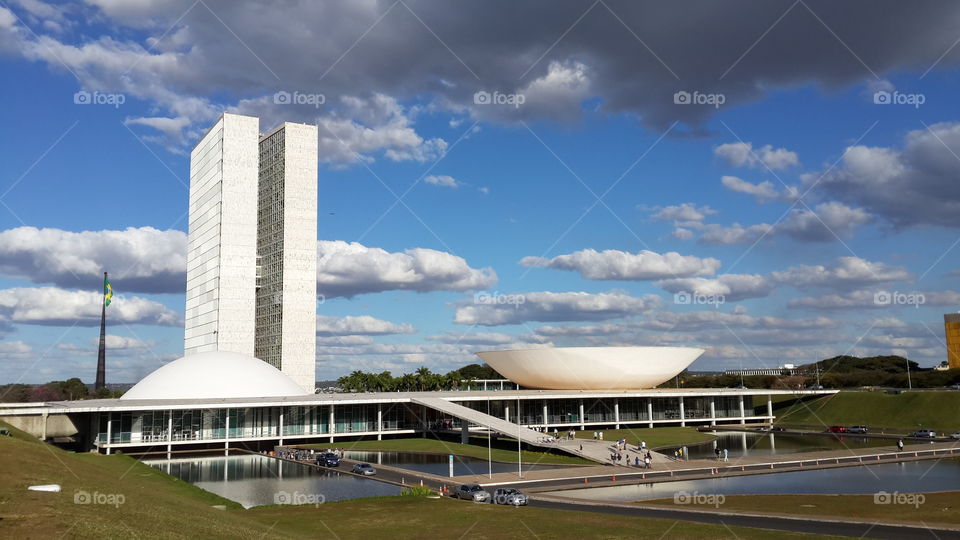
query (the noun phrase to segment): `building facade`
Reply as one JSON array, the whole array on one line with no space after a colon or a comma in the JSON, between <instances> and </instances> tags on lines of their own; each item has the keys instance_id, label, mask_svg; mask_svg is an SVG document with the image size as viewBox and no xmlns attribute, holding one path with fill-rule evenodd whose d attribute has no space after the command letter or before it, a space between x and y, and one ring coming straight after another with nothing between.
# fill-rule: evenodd
<instances>
[{"instance_id":1,"label":"building facade","mask_svg":"<svg viewBox=\"0 0 960 540\"><path fill-rule=\"evenodd\" d=\"M317 190L317 127L287 122L261 137L258 118L225 113L195 147L191 155L185 342L185 355L217 350L236 352L259 358L282 370L308 393L313 393L315 385Z\"/></svg>"},{"instance_id":2,"label":"building facade","mask_svg":"<svg viewBox=\"0 0 960 540\"><path fill-rule=\"evenodd\" d=\"M311 394L315 384L317 265L317 127L308 125L285 123L262 137L259 143L260 159L258 205L258 230L257 251L259 266L256 300L256 327L254 356L278 368Z\"/></svg>"},{"instance_id":3,"label":"building facade","mask_svg":"<svg viewBox=\"0 0 960 540\"><path fill-rule=\"evenodd\" d=\"M948 365L950 369L960 369L960 313L944 314L945 333L947 353L948 357Z\"/></svg>"}]
</instances>

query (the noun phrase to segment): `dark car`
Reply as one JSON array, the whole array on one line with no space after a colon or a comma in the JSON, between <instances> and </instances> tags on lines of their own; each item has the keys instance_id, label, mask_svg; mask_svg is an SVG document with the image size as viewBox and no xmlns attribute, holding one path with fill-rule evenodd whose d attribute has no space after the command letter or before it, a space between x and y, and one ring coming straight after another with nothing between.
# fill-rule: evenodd
<instances>
[{"instance_id":1,"label":"dark car","mask_svg":"<svg viewBox=\"0 0 960 540\"><path fill-rule=\"evenodd\" d=\"M785 428L781 426L772 426L770 429L771 432L781 432L785 431Z\"/></svg>"},{"instance_id":2,"label":"dark car","mask_svg":"<svg viewBox=\"0 0 960 540\"><path fill-rule=\"evenodd\" d=\"M912 435L912 437L927 438L936 438L938 434L934 431L929 429L923 429L915 431Z\"/></svg>"},{"instance_id":3,"label":"dark car","mask_svg":"<svg viewBox=\"0 0 960 540\"><path fill-rule=\"evenodd\" d=\"M868 434L868 427L861 425L857 425L853 426L847 428L847 432L853 434Z\"/></svg>"},{"instance_id":4,"label":"dark car","mask_svg":"<svg viewBox=\"0 0 960 540\"><path fill-rule=\"evenodd\" d=\"M453 496L460 499L471 500L480 503L490 502L491 498L490 493L486 491L478 484L466 484L458 487Z\"/></svg>"},{"instance_id":5,"label":"dark car","mask_svg":"<svg viewBox=\"0 0 960 540\"><path fill-rule=\"evenodd\" d=\"M340 463L340 459L337 453L330 452L326 452L319 455L316 460L317 465L327 467L338 467Z\"/></svg>"},{"instance_id":6,"label":"dark car","mask_svg":"<svg viewBox=\"0 0 960 540\"><path fill-rule=\"evenodd\" d=\"M845 433L847 432L847 428L843 426L832 426L827 429L828 432L833 433Z\"/></svg>"}]
</instances>

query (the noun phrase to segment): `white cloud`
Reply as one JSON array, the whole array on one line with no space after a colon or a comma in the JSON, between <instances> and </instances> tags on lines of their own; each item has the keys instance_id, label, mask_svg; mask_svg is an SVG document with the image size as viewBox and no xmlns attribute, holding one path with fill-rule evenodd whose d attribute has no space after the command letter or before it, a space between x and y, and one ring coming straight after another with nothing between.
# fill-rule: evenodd
<instances>
[{"instance_id":1,"label":"white cloud","mask_svg":"<svg viewBox=\"0 0 960 540\"><path fill-rule=\"evenodd\" d=\"M707 224L700 227L702 232L698 242L715 245L723 245L752 243L777 236L786 236L801 242L832 242L840 238L848 238L852 236L856 228L872 221L872 217L862 209L852 208L838 202L828 202L817 205L814 209L800 208L791 210L784 220L774 225L762 223L744 227L738 223L727 226L716 224Z\"/></svg>"},{"instance_id":2,"label":"white cloud","mask_svg":"<svg viewBox=\"0 0 960 540\"><path fill-rule=\"evenodd\" d=\"M415 333L416 329L409 323L398 324L368 316L350 316L338 317L317 315L317 336L342 336L361 335L368 336L377 335L408 334Z\"/></svg>"},{"instance_id":3,"label":"white cloud","mask_svg":"<svg viewBox=\"0 0 960 540\"><path fill-rule=\"evenodd\" d=\"M523 300L511 303L488 302L467 304L463 301L457 305L454 322L458 324L489 326L516 324L532 321L546 322L608 320L635 315L659 307L661 300L658 296L648 295L642 298L633 297L623 292L612 291L606 293L566 292L541 292L519 293L514 296Z\"/></svg>"},{"instance_id":4,"label":"white cloud","mask_svg":"<svg viewBox=\"0 0 960 540\"><path fill-rule=\"evenodd\" d=\"M791 202L796 199L799 195L798 189L792 186L785 187L782 191L776 188L772 182L766 181L754 184L734 176L722 176L721 181L724 187L733 191L754 196L760 203L776 200Z\"/></svg>"},{"instance_id":5,"label":"white cloud","mask_svg":"<svg viewBox=\"0 0 960 540\"><path fill-rule=\"evenodd\" d=\"M424 182L437 186L455 188L460 187L461 183L452 177L447 175L429 175L424 178Z\"/></svg>"},{"instance_id":6,"label":"white cloud","mask_svg":"<svg viewBox=\"0 0 960 540\"><path fill-rule=\"evenodd\" d=\"M746 142L732 143L722 144L714 149L714 154L733 166L739 167L746 166L754 168L765 167L774 170L783 169L799 164L797 153L781 148L775 149L769 144L754 150L752 143Z\"/></svg>"},{"instance_id":7,"label":"white cloud","mask_svg":"<svg viewBox=\"0 0 960 540\"><path fill-rule=\"evenodd\" d=\"M117 292L129 291L153 293L181 293L185 290L186 248L186 236L182 231L170 230L162 231L149 227L94 231L73 232L52 228L39 229L25 226L0 232L0 274L37 283L49 283L66 287L95 286L102 282L102 271L109 271L111 281Z\"/></svg>"},{"instance_id":8,"label":"white cloud","mask_svg":"<svg viewBox=\"0 0 960 540\"><path fill-rule=\"evenodd\" d=\"M655 284L672 293L686 293L695 295L714 296L722 295L725 301L736 301L751 298L767 297L774 288L775 284L770 282L766 277L756 274L723 274L711 279L697 277L663 280Z\"/></svg>"},{"instance_id":9,"label":"white cloud","mask_svg":"<svg viewBox=\"0 0 960 540\"><path fill-rule=\"evenodd\" d=\"M960 293L951 290L939 291L893 290L871 289L867 290L857 290L839 294L830 294L813 297L805 297L792 299L788 303L789 308L833 310L884 309L893 309L906 307L941 306L955 306L960 304Z\"/></svg>"},{"instance_id":10,"label":"white cloud","mask_svg":"<svg viewBox=\"0 0 960 540\"><path fill-rule=\"evenodd\" d=\"M0 322L26 324L60 326L92 326L99 325L101 312L102 293L90 291L73 291L52 287L39 287L37 288L16 288L0 290ZM141 324L165 326L177 326L181 324L180 315L160 303L140 297L116 295L107 310L108 320L114 323Z\"/></svg>"},{"instance_id":11,"label":"white cloud","mask_svg":"<svg viewBox=\"0 0 960 540\"><path fill-rule=\"evenodd\" d=\"M402 252L391 252L378 248L371 248L355 242L333 241L318 241L318 293L328 298L341 297L392 290L405 290L424 292L441 290L452 291L462 291L482 289L495 285L497 281L496 273L490 268L478 269L471 268L463 258L444 252L422 248L409 249Z\"/></svg>"},{"instance_id":12,"label":"white cloud","mask_svg":"<svg viewBox=\"0 0 960 540\"><path fill-rule=\"evenodd\" d=\"M829 266L819 265L803 265L791 267L784 271L772 272L771 277L778 282L799 288L822 287L840 289L860 287L866 285L912 279L912 275L905 268L892 266L882 262L873 262L857 257L839 257L834 265Z\"/></svg>"},{"instance_id":13,"label":"white cloud","mask_svg":"<svg viewBox=\"0 0 960 540\"><path fill-rule=\"evenodd\" d=\"M655 212L650 218L661 221L672 221L679 226L688 226L699 223L705 220L708 215L716 214L717 212L708 206L698 206L693 203L681 203L683 204L654 208Z\"/></svg>"},{"instance_id":14,"label":"white cloud","mask_svg":"<svg viewBox=\"0 0 960 540\"><path fill-rule=\"evenodd\" d=\"M540 257L524 257L519 264L528 267L538 267L577 271L585 278L593 280L651 280L672 277L683 277L713 274L720 266L720 260L713 258L701 258L694 256L685 256L675 252L661 254L647 250L643 250L635 254L617 250L607 250L600 252L590 249L558 256L551 259Z\"/></svg>"},{"instance_id":15,"label":"white cloud","mask_svg":"<svg viewBox=\"0 0 960 540\"><path fill-rule=\"evenodd\" d=\"M744 227L738 223L735 223L730 226L724 226L717 224L708 224L703 227L703 232L698 241L706 244L723 245L746 243L752 243L768 236L773 231L774 227L768 224L764 223Z\"/></svg>"}]
</instances>

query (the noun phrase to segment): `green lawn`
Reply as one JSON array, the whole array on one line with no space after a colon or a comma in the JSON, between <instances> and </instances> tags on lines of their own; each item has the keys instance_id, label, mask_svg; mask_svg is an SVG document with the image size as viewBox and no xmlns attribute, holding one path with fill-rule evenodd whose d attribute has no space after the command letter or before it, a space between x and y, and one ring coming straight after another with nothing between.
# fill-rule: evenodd
<instances>
[{"instance_id":1,"label":"green lawn","mask_svg":"<svg viewBox=\"0 0 960 540\"><path fill-rule=\"evenodd\" d=\"M725 511L736 511L813 516L826 516L846 518L873 519L931 524L938 523L960 525L960 491L922 494L923 498L912 499L920 504L876 504L872 494L866 495L732 495L726 497L719 509ZM659 499L652 501L643 501L644 505L648 503L670 506L675 504L672 499ZM906 493L904 497L913 496Z\"/></svg>"},{"instance_id":2,"label":"green lawn","mask_svg":"<svg viewBox=\"0 0 960 540\"><path fill-rule=\"evenodd\" d=\"M716 438L712 434L698 431L693 427L659 427L655 428L637 428L601 430L605 441L613 441L625 438L630 445L635 445L641 441L646 441L648 447L653 448L686 445L708 442ZM592 439L594 430L589 429L582 431L577 431L576 438Z\"/></svg>"},{"instance_id":3,"label":"green lawn","mask_svg":"<svg viewBox=\"0 0 960 540\"><path fill-rule=\"evenodd\" d=\"M15 437L0 437L0 528L5 538L333 538L572 538L652 538L671 537L704 538L734 537L746 539L800 537L779 532L667 520L617 516L594 513L479 505L447 499L436 500L416 497L396 497L361 499L313 506L273 506L244 510L238 505L159 472L125 455L73 454L42 443L14 429ZM74 503L79 490L102 496L123 495L123 502L117 506ZM33 492L26 489L28 485L58 483L64 489L59 493Z\"/></svg>"},{"instance_id":4,"label":"green lawn","mask_svg":"<svg viewBox=\"0 0 960 540\"><path fill-rule=\"evenodd\" d=\"M464 444L430 438L418 438L393 439L356 441L345 441L333 443L300 445L309 448L328 448L332 446L346 450L384 450L449 454L486 459L488 455L487 441L486 437L471 437L471 444ZM522 453L523 462L528 463L571 465L596 465L594 462L573 456L525 450ZM500 462L517 463L516 441L499 440L494 443L496 447L492 448L492 460Z\"/></svg>"},{"instance_id":5,"label":"green lawn","mask_svg":"<svg viewBox=\"0 0 960 540\"><path fill-rule=\"evenodd\" d=\"M960 391L926 391L922 392L905 392L901 394L890 394L879 392L843 392L815 400L793 405L776 412L777 423L820 426L861 424L870 426L898 428L904 431L911 431L922 427L949 433L960 429Z\"/></svg>"}]
</instances>

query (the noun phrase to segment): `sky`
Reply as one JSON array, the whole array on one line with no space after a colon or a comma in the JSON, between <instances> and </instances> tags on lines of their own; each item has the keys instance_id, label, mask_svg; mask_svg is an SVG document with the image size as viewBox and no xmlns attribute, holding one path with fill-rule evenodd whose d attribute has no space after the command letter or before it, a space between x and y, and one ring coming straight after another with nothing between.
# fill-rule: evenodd
<instances>
[{"instance_id":1,"label":"sky","mask_svg":"<svg viewBox=\"0 0 960 540\"><path fill-rule=\"evenodd\" d=\"M555 346L696 346L706 350L690 369L718 370L806 363L838 355L899 354L930 367L946 359L942 315L960 310L960 121L956 99L960 62L960 6L950 2L798 1L732 2L431 2L412 0L257 3L236 1L0 0L0 122L8 126L0 135L0 381L36 383L73 377L94 381L103 271L109 272L116 297L108 310L108 382L133 382L182 354L190 149L224 111L259 116L264 133L284 120L319 125L317 377L327 381L356 370L410 372L421 366L443 372L477 361L477 350Z\"/></svg>"}]
</instances>

